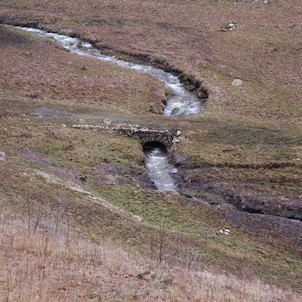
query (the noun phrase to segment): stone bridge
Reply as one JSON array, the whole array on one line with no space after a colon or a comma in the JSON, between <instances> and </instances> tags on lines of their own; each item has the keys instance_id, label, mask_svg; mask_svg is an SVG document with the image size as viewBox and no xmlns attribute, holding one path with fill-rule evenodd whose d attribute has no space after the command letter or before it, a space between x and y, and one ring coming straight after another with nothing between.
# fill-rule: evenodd
<instances>
[{"instance_id":1,"label":"stone bridge","mask_svg":"<svg viewBox=\"0 0 302 302\"><path fill-rule=\"evenodd\" d=\"M166 148L169 153L175 151L176 145L180 140L178 138L182 132L176 130L176 134L174 135L168 130L159 130L144 128L137 125L115 124L109 123L105 125L94 126L96 125L73 125L73 128L92 129L105 129L116 132L121 135L125 135L139 139L142 144L143 145L147 143L153 142L162 144Z\"/></svg>"},{"instance_id":2,"label":"stone bridge","mask_svg":"<svg viewBox=\"0 0 302 302\"><path fill-rule=\"evenodd\" d=\"M151 142L157 142L163 144L167 149L168 150L172 148L175 143L176 143L175 138L168 130L157 130L145 128L127 127L122 127L116 130L119 134L121 134L126 135L132 137L138 138L141 142L143 144L145 144Z\"/></svg>"}]
</instances>

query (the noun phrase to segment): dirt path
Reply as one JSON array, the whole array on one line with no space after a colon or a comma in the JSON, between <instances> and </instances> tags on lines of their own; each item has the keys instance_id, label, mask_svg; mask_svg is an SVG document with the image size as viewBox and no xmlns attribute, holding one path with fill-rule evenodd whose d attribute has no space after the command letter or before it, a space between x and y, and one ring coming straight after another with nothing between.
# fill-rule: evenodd
<instances>
[{"instance_id":1,"label":"dirt path","mask_svg":"<svg viewBox=\"0 0 302 302\"><path fill-rule=\"evenodd\" d=\"M44 172L40 170L31 170L32 173L39 176L43 177L47 183L60 185L74 192L82 194L89 198L92 202L96 203L115 213L117 213L123 216L129 217L138 221L141 222L143 221L143 218L137 215L135 215L120 208L115 206L108 202L104 199L96 196L92 193L69 181L65 181L59 178L54 175Z\"/></svg>"}]
</instances>

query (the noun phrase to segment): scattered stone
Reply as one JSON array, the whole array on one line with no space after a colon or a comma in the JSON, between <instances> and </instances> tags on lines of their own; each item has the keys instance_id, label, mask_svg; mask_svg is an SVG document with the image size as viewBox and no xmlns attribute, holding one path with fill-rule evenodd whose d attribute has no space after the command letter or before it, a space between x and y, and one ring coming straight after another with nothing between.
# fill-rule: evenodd
<instances>
[{"instance_id":1,"label":"scattered stone","mask_svg":"<svg viewBox=\"0 0 302 302\"><path fill-rule=\"evenodd\" d=\"M176 133L177 136L180 136L182 132L178 130Z\"/></svg>"},{"instance_id":2,"label":"scattered stone","mask_svg":"<svg viewBox=\"0 0 302 302\"><path fill-rule=\"evenodd\" d=\"M0 161L5 161L6 159L6 153L4 152L0 152Z\"/></svg>"},{"instance_id":3,"label":"scattered stone","mask_svg":"<svg viewBox=\"0 0 302 302\"><path fill-rule=\"evenodd\" d=\"M228 228L224 229L220 229L219 231L220 233L225 235L229 235L230 231L230 229L226 229Z\"/></svg>"},{"instance_id":4,"label":"scattered stone","mask_svg":"<svg viewBox=\"0 0 302 302\"><path fill-rule=\"evenodd\" d=\"M239 79L235 79L235 81L234 79L231 85L233 87L239 87L243 85L243 81Z\"/></svg>"},{"instance_id":5,"label":"scattered stone","mask_svg":"<svg viewBox=\"0 0 302 302\"><path fill-rule=\"evenodd\" d=\"M232 21L226 24L222 25L221 30L222 31L227 32L225 31L230 31L234 29L239 28L238 24L235 22Z\"/></svg>"}]
</instances>

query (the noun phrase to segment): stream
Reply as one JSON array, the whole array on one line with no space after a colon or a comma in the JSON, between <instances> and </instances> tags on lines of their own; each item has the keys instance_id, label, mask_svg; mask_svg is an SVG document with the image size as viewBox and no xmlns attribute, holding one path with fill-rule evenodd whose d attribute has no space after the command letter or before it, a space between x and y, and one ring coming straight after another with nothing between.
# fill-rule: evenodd
<instances>
[{"instance_id":1,"label":"stream","mask_svg":"<svg viewBox=\"0 0 302 302\"><path fill-rule=\"evenodd\" d=\"M178 186L172 175L177 173L177 169L170 164L167 159L167 151L165 147L159 143L148 143L144 145L144 151L146 158L146 166L149 177L155 185L158 191L178 191Z\"/></svg>"},{"instance_id":2,"label":"stream","mask_svg":"<svg viewBox=\"0 0 302 302\"><path fill-rule=\"evenodd\" d=\"M184 86L180 81L177 76L163 70L146 65L124 61L114 56L108 56L103 54L90 43L83 41L79 38L75 38L60 34L48 32L39 29L24 27L17 27L23 30L37 35L43 37L51 38L60 44L65 49L72 53L90 58L114 63L120 66L138 71L139 72L148 74L154 77L164 83L166 88L172 92L172 97L168 100L164 110L164 115L169 116L185 116L198 114L204 110L201 102L197 97L186 90ZM178 187L172 176L178 170L169 163L166 154L167 152L161 147L156 146L145 151L146 157L146 164L148 175L156 187L160 191L177 191Z\"/></svg>"}]
</instances>

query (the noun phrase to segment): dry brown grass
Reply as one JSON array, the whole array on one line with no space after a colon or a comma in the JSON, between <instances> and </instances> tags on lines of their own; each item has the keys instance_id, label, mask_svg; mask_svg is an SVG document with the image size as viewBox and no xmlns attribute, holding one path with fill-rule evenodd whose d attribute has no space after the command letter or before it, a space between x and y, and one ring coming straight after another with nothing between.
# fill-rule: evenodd
<instances>
[{"instance_id":1,"label":"dry brown grass","mask_svg":"<svg viewBox=\"0 0 302 302\"><path fill-rule=\"evenodd\" d=\"M159 112L162 108L162 101L165 97L162 84L147 75L142 74L107 63L80 57L64 51L54 42L50 40L38 38L27 34L21 30L0 26L0 47L1 51L0 66L1 71L0 86L0 93L5 97L18 97L26 102L35 101L45 102L50 101L54 104L60 102L73 106L78 104L95 106L127 113L134 112Z\"/></svg>"},{"instance_id":2,"label":"dry brown grass","mask_svg":"<svg viewBox=\"0 0 302 302\"><path fill-rule=\"evenodd\" d=\"M131 254L125 251L107 247L88 241L69 230L68 224L57 226L49 211L38 219L29 216L25 219L13 218L5 213L1 213L0 228L0 263L1 267L0 290L1 301L208 301L292 301L290 302L301 301L301 296L291 291L264 284L259 280L246 280L243 269L242 278L205 271L197 271L170 267L165 264L159 265L137 254Z\"/></svg>"},{"instance_id":3,"label":"dry brown grass","mask_svg":"<svg viewBox=\"0 0 302 302\"><path fill-rule=\"evenodd\" d=\"M54 30L79 33L83 37L93 40L99 47L139 54L146 54L168 60L169 63L203 80L210 90L210 99L207 105L207 111L221 114L231 113L237 116L249 116L255 118L297 120L301 120L301 108L299 98L301 94L301 24L300 19L302 7L300 0L284 1L272 0L267 6L261 2L226 0L222 1L202 0L193 1L121 0L113 2L109 0L101 1L92 0L84 4L78 0L72 0L67 2L53 1L41 4L39 0L19 1L4 0L0 7L0 18L5 22L35 22L40 26ZM236 21L240 27L230 32L220 31L222 25L231 21ZM232 80L239 77L244 81L244 86L238 89L231 88Z\"/></svg>"}]
</instances>

